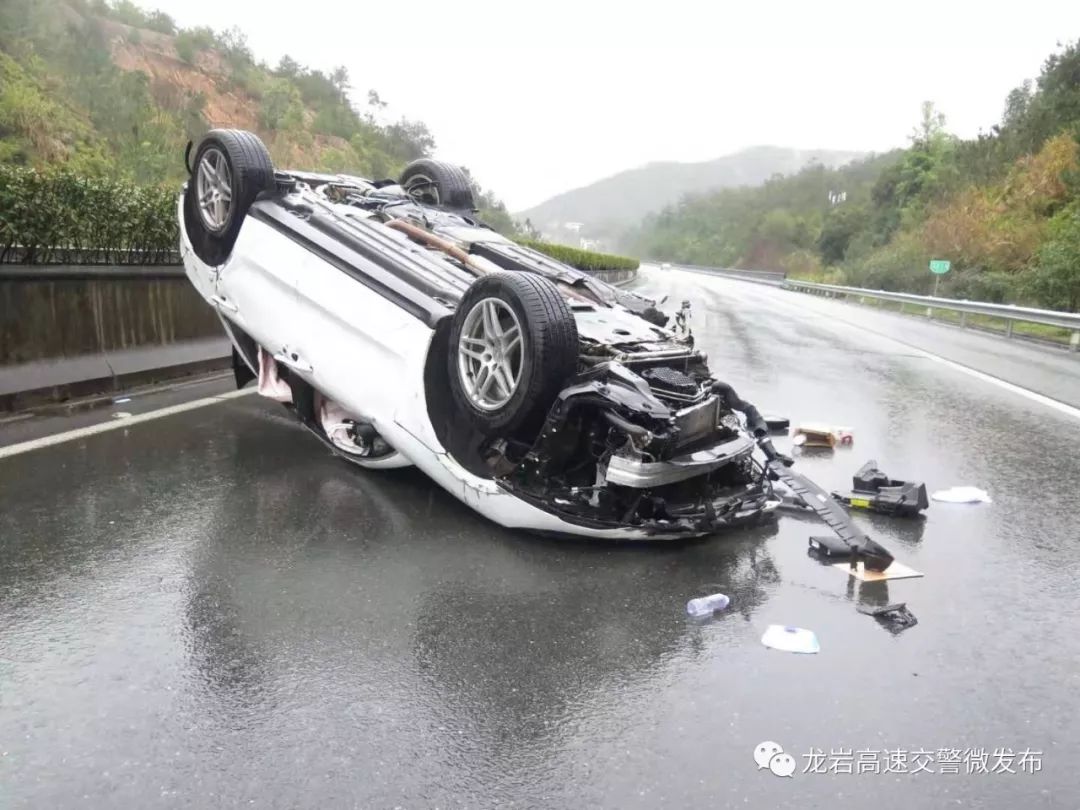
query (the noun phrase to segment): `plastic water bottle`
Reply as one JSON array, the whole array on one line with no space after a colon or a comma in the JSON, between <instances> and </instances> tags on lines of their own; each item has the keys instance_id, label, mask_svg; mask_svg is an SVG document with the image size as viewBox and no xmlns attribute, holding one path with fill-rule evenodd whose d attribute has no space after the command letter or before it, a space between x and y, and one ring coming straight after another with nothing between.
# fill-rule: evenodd
<instances>
[{"instance_id":1,"label":"plastic water bottle","mask_svg":"<svg viewBox=\"0 0 1080 810\"><path fill-rule=\"evenodd\" d=\"M704 617L712 615L714 612L726 609L730 602L729 598L725 595L720 593L689 600L687 604L687 612L690 616L697 617Z\"/></svg>"}]
</instances>

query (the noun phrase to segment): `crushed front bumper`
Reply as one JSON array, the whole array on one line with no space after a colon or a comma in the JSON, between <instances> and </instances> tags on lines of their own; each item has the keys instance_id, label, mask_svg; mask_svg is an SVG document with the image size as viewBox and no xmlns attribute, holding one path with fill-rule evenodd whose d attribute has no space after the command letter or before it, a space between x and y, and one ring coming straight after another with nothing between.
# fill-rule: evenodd
<instances>
[{"instance_id":1,"label":"crushed front bumper","mask_svg":"<svg viewBox=\"0 0 1080 810\"><path fill-rule=\"evenodd\" d=\"M687 453L665 460L649 462L621 455L612 456L607 466L606 477L607 483L639 489L643 489L672 484L706 474L752 453L755 444L748 436L739 435L731 439L711 447Z\"/></svg>"}]
</instances>

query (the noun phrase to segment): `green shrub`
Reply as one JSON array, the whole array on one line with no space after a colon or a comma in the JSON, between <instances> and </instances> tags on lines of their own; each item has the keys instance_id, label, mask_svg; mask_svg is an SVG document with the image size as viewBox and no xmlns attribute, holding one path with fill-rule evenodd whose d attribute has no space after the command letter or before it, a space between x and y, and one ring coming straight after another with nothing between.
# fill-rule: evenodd
<instances>
[{"instance_id":1,"label":"green shrub","mask_svg":"<svg viewBox=\"0 0 1080 810\"><path fill-rule=\"evenodd\" d=\"M259 115L261 124L266 130L298 130L303 124L303 107L299 92L293 83L285 79L273 78L268 81L267 87L261 98Z\"/></svg>"},{"instance_id":2,"label":"green shrub","mask_svg":"<svg viewBox=\"0 0 1080 810\"><path fill-rule=\"evenodd\" d=\"M207 27L197 27L190 29L184 29L177 34L174 40L174 45L180 58L189 64L193 64L196 56L200 52L215 47L216 39L213 30Z\"/></svg>"},{"instance_id":3,"label":"green shrub","mask_svg":"<svg viewBox=\"0 0 1080 810\"><path fill-rule=\"evenodd\" d=\"M610 270L636 270L639 266L639 261L630 257L594 252L568 246L535 240L523 239L516 239L517 243L530 248L571 266L584 272L590 272Z\"/></svg>"},{"instance_id":4,"label":"green shrub","mask_svg":"<svg viewBox=\"0 0 1080 810\"><path fill-rule=\"evenodd\" d=\"M168 186L139 186L108 178L89 178L65 169L58 169L41 172L26 168L0 165L0 261L29 263L146 264L175 262L178 239L175 209L177 188Z\"/></svg>"}]
</instances>

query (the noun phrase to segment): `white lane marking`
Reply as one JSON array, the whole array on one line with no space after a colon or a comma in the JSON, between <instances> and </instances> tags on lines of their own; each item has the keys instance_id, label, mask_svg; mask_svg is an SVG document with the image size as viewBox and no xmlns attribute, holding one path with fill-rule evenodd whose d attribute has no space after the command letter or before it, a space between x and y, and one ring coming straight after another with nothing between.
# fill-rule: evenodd
<instances>
[{"instance_id":1,"label":"white lane marking","mask_svg":"<svg viewBox=\"0 0 1080 810\"><path fill-rule=\"evenodd\" d=\"M798 306L782 297L770 296L761 296L768 299L771 304L778 303L805 316L809 310L822 317L856 330L869 333L898 344L912 350L918 355L995 386L1057 411L1080 421L1080 409L1063 402L946 358L889 335L845 319L838 314L828 313L816 306L810 307ZM744 284L752 283L724 277L723 281L733 281ZM754 285L759 289L763 289L763 285Z\"/></svg>"},{"instance_id":2,"label":"white lane marking","mask_svg":"<svg viewBox=\"0 0 1080 810\"><path fill-rule=\"evenodd\" d=\"M975 378L992 384L1076 419L1080 420L1080 409L1055 399L1006 381L1002 379L937 355L898 340L891 338L901 345L905 345L929 359L952 368Z\"/></svg>"},{"instance_id":3,"label":"white lane marking","mask_svg":"<svg viewBox=\"0 0 1080 810\"><path fill-rule=\"evenodd\" d=\"M11 445L0 447L0 459L118 429L125 429L137 424L219 403L228 400L256 393L255 388L250 388L225 393L122 418L108 421Z\"/></svg>"}]
</instances>

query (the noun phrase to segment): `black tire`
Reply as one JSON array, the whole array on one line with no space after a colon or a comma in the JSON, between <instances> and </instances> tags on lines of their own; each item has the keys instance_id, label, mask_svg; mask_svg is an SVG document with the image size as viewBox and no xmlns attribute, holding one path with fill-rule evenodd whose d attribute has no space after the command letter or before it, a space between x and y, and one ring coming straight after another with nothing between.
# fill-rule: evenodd
<instances>
[{"instance_id":1,"label":"black tire","mask_svg":"<svg viewBox=\"0 0 1080 810\"><path fill-rule=\"evenodd\" d=\"M478 278L466 292L452 318L448 344L448 366L450 391L455 407L483 434L489 437L515 435L528 439L538 430L567 379L576 372L579 353L578 332L573 314L556 287L546 279L529 273L499 272ZM494 297L510 307L521 327L522 344L520 373L516 389L507 402L495 410L486 410L477 406L468 393L459 360L462 334L470 312L481 302Z\"/></svg>"},{"instance_id":2,"label":"black tire","mask_svg":"<svg viewBox=\"0 0 1080 810\"><path fill-rule=\"evenodd\" d=\"M402 187L419 202L456 210L475 211L476 207L471 183L462 169L451 164L430 159L419 159L408 164L402 173L399 182Z\"/></svg>"},{"instance_id":3,"label":"black tire","mask_svg":"<svg viewBox=\"0 0 1080 810\"><path fill-rule=\"evenodd\" d=\"M274 189L275 185L273 164L265 145L254 133L240 130L212 130L202 139L196 151L184 199L184 214L185 228L195 254L205 263L215 266L224 262L229 256L250 206L261 193ZM205 160L216 161L218 154L228 167L231 198L228 207L220 221L215 222L199 205L199 177Z\"/></svg>"}]
</instances>

